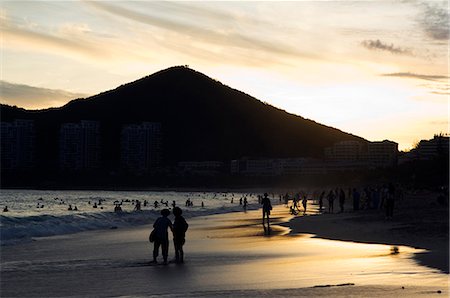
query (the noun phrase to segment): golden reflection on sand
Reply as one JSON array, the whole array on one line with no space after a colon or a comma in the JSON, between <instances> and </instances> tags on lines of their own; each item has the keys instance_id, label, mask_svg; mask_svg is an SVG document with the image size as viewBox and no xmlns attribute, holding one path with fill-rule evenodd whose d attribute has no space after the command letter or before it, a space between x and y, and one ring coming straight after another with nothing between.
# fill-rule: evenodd
<instances>
[{"instance_id":1,"label":"golden reflection on sand","mask_svg":"<svg viewBox=\"0 0 450 298\"><path fill-rule=\"evenodd\" d=\"M196 233L202 233L205 239L204 244L200 241L197 247L190 247L189 250L222 253L232 261L236 256L237 262L231 261L218 264L217 269L208 273L209 281L224 280L235 288L286 288L346 284L369 285L379 284L386 285L439 285L447 288L448 278L445 274L441 274L432 269L418 265L412 258L413 254L426 251L405 246L393 246L381 244L369 244L322 239L307 234L293 235L289 234L290 229L279 224L287 221L292 217L288 213L288 209L281 205L274 208L271 236L265 236L260 218L260 210L219 215L214 215L214 222L208 222L208 229L203 229L198 225ZM260 282L262 281L271 281L274 283Z\"/></svg>"}]
</instances>

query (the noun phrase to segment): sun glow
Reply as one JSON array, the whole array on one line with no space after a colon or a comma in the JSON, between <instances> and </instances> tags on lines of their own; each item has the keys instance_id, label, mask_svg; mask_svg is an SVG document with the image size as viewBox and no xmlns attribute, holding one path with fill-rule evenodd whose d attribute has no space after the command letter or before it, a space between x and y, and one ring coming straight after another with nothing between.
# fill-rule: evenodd
<instances>
[{"instance_id":1,"label":"sun glow","mask_svg":"<svg viewBox=\"0 0 450 298\"><path fill-rule=\"evenodd\" d=\"M434 17L449 18L444 3L421 4L417 3L332 2L310 1L273 3L269 2L91 2L3 1L2 5L2 80L15 86L13 92L2 92L1 102L28 108L43 108L70 101L70 95L93 95L174 65L187 65L230 86L287 111L372 140L389 139L399 142L401 149L408 148L418 139L431 137L435 133L448 131L448 29L444 20L431 23L425 21ZM43 93L59 94L52 89L69 95L58 100Z\"/></svg>"}]
</instances>

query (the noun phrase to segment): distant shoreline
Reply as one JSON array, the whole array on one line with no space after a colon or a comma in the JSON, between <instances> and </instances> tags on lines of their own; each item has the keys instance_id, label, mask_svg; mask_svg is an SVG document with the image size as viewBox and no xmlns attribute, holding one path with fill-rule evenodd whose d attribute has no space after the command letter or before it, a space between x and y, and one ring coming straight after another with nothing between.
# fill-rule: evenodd
<instances>
[{"instance_id":1,"label":"distant shoreline","mask_svg":"<svg viewBox=\"0 0 450 298\"><path fill-rule=\"evenodd\" d=\"M415 254L414 259L423 265L438 269L445 273L449 273L449 211L448 207L439 206L434 199L435 193L428 192L416 195L408 195L402 202L398 202L393 221L385 221L383 210L363 210L355 212L349 211L339 214L323 214L312 216L296 217L284 225L291 228L291 234L307 233L315 235L319 238L366 243L376 243L396 246L401 245L429 250L428 252Z\"/></svg>"}]
</instances>

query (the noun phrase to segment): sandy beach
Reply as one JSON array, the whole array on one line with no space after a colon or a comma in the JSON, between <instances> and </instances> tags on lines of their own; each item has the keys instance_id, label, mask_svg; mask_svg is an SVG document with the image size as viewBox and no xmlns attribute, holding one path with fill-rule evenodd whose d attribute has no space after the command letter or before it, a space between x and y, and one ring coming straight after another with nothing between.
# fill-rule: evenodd
<instances>
[{"instance_id":1,"label":"sandy beach","mask_svg":"<svg viewBox=\"0 0 450 298\"><path fill-rule=\"evenodd\" d=\"M448 276L435 269L418 264L413 257L424 250L399 245L399 254L392 254L392 245L358 243L321 239L309 234L296 234L296 232L313 232L311 227L334 219L345 220L341 215L299 217L291 221L292 231L283 225L274 226L272 236L264 236L260 222L260 210L250 211L191 218L185 247L186 263L182 265L175 264L150 266L151 247L147 240L150 226L86 232L76 234L35 239L32 243L2 247L1 262L1 297L8 297L131 297L165 296L172 297L247 297L272 296L378 297L389 295L395 297L413 297L448 296ZM286 223L291 219L285 206L277 205L272 212L274 223ZM173 255L172 244L168 254Z\"/></svg>"},{"instance_id":2,"label":"sandy beach","mask_svg":"<svg viewBox=\"0 0 450 298\"><path fill-rule=\"evenodd\" d=\"M348 205L345 213L323 214L317 216L297 217L288 224L293 234L302 233L309 233L321 238L350 241L365 243L380 243L392 245L402 245L428 250L424 252L415 254L414 258L423 265L438 269L445 273L449 274L449 211L448 206L440 206L436 201L437 194L425 191L415 194L409 194L402 200L398 202L393 220L385 220L383 210L361 210L354 213Z\"/></svg>"}]
</instances>

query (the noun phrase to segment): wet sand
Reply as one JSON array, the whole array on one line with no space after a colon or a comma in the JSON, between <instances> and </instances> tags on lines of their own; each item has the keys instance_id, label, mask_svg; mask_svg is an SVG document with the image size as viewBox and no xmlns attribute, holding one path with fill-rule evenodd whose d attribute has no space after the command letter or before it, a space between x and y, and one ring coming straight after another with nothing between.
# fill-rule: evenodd
<instances>
[{"instance_id":1,"label":"wet sand","mask_svg":"<svg viewBox=\"0 0 450 298\"><path fill-rule=\"evenodd\" d=\"M449 209L436 203L437 194L429 192L424 192L413 195L407 195L402 201L398 201L393 220L386 220L382 210L362 210L355 212L351 211L351 206L347 206L347 211L341 214L321 214L316 216L298 217L292 220L288 225L292 230L292 234L303 233L313 234L320 238L368 243L379 243L393 245L402 245L427 250L426 252L414 254L414 258L423 265L438 269L445 273L449 274Z\"/></svg>"},{"instance_id":2,"label":"wet sand","mask_svg":"<svg viewBox=\"0 0 450 298\"><path fill-rule=\"evenodd\" d=\"M253 211L209 216L190 219L190 227L185 248L186 263L182 265L175 264L150 266L151 247L147 240L150 226L136 228L89 232L37 239L31 243L21 245L2 247L1 262L1 297L60 297L73 296L96 297L139 296L143 297L163 295L171 297L210 297L223 296L234 297L285 296L368 297L395 296L413 297L448 296L448 276L413 262L412 256L419 251L409 247L400 247L400 254L392 254L390 246L326 240L314 238L310 235L291 235L287 227L275 226L270 236L264 236L260 221L261 210ZM285 206L276 206L273 211L273 222L283 223L290 219ZM169 253L173 255L172 244Z\"/></svg>"}]
</instances>

